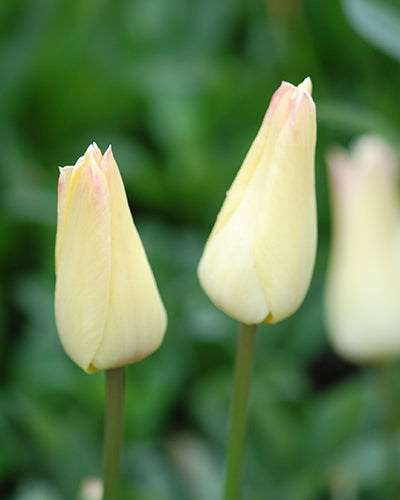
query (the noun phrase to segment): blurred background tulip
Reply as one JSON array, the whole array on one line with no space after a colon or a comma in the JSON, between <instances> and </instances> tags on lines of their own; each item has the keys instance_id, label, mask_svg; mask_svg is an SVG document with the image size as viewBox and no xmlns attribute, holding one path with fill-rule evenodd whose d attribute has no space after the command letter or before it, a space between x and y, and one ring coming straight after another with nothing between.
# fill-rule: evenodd
<instances>
[{"instance_id":1,"label":"blurred background tulip","mask_svg":"<svg viewBox=\"0 0 400 500\"><path fill-rule=\"evenodd\" d=\"M328 328L332 342L339 353L355 361L367 361L378 362L398 357L400 353L400 202L398 187L398 163L396 154L388 144L378 137L364 136L354 143L349 154L341 150L331 151L327 157L331 182L333 225L333 236L326 294L326 312Z\"/></svg>"},{"instance_id":2,"label":"blurred background tulip","mask_svg":"<svg viewBox=\"0 0 400 500\"><path fill-rule=\"evenodd\" d=\"M398 162L395 151L384 140L376 136L363 136L353 143L349 154L339 149L333 150L327 155L331 184L333 227L333 236L326 288L326 318L329 336L334 347L340 355L353 361L374 365L375 386L382 412L381 429L385 443L386 465L382 490L382 497L388 500L396 500L400 494L399 472L400 416L399 406L400 400L395 381L399 376L392 362L398 360L400 352L400 211L398 177Z\"/></svg>"},{"instance_id":3,"label":"blurred background tulip","mask_svg":"<svg viewBox=\"0 0 400 500\"><path fill-rule=\"evenodd\" d=\"M141 239L168 313L168 332L160 348L144 361L126 368L125 442L120 499L217 499L221 490L234 349L232 334L236 322L214 307L197 282L196 267L225 192L240 167L272 94L282 81L298 82L310 74L318 115L318 139L315 170L318 211L318 249L313 277L304 303L293 316L275 326L259 325L249 427L245 498L293 500L383 499L384 437L380 427L382 405L371 370L338 357L328 344L323 316L323 296L331 234L331 227L325 152L333 144L348 145L356 136L376 132L400 151L400 29L398 0L230 0L193 2L188 0L119 0L112 2L84 0L1 0L0 5L0 139L0 261L1 265L0 302L0 498L10 500L75 500L79 484L87 476L100 476L103 429L104 380L100 372L89 377L65 355L57 336L53 310L57 166L75 163L77 154L95 140L103 152L111 142ZM393 370L394 389L400 394L400 374Z\"/></svg>"}]
</instances>

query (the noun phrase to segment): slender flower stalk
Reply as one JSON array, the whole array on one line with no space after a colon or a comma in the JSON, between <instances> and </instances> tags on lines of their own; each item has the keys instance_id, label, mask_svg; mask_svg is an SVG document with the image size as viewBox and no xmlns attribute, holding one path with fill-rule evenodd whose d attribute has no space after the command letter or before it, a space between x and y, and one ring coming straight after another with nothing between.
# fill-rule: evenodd
<instances>
[{"instance_id":1,"label":"slender flower stalk","mask_svg":"<svg viewBox=\"0 0 400 500\"><path fill-rule=\"evenodd\" d=\"M239 330L234 378L233 398L231 408L231 418L228 437L227 454L225 477L225 491L224 496L225 500L235 500L241 498L241 491L244 459L246 426L253 365L257 325L248 325L241 323Z\"/></svg>"},{"instance_id":2,"label":"slender flower stalk","mask_svg":"<svg viewBox=\"0 0 400 500\"><path fill-rule=\"evenodd\" d=\"M103 500L117 500L120 480L120 466L123 436L123 420L124 398L124 367L121 368L105 370L106 384L105 423L104 446L103 464L104 488Z\"/></svg>"},{"instance_id":3,"label":"slender flower stalk","mask_svg":"<svg viewBox=\"0 0 400 500\"><path fill-rule=\"evenodd\" d=\"M393 361L379 364L374 367L375 375L377 379L378 392L381 400L382 413L381 422L385 453L384 486L384 498L388 500L398 500L400 492L400 482L398 477L396 436L399 426L399 400L395 385L395 378L397 374Z\"/></svg>"}]
</instances>

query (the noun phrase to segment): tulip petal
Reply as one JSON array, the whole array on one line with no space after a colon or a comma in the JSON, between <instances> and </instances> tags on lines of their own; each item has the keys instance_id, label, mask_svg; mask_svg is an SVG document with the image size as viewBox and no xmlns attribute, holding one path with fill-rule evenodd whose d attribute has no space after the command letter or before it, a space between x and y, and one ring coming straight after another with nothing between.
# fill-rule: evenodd
<instances>
[{"instance_id":1,"label":"tulip petal","mask_svg":"<svg viewBox=\"0 0 400 500\"><path fill-rule=\"evenodd\" d=\"M296 88L291 84L284 81L274 94L266 113L259 131L250 148L243 163L236 176L233 183L226 195L226 197L208 241L212 240L237 209L255 172L259 167L260 159L267 166L280 130L282 122L285 120L290 108L290 96Z\"/></svg>"},{"instance_id":2,"label":"tulip petal","mask_svg":"<svg viewBox=\"0 0 400 500\"><path fill-rule=\"evenodd\" d=\"M268 170L264 168L255 168L235 210L217 232L213 231L210 236L199 264L198 273L201 285L214 303L221 309L234 318L246 324L252 324L259 323L265 319L269 313L269 308L267 304L259 281L254 258L254 246L256 231L256 214L258 213L262 195L260 188L264 183ZM223 213L230 196L230 190L220 213Z\"/></svg>"},{"instance_id":3,"label":"tulip petal","mask_svg":"<svg viewBox=\"0 0 400 500\"><path fill-rule=\"evenodd\" d=\"M63 238L62 251L59 258L55 297L55 310L57 326L62 344L69 356L87 372L95 371L91 363L103 336L105 323L108 313L111 265L110 217L109 196L104 175L97 166L89 161L77 180L71 199Z\"/></svg>"},{"instance_id":4,"label":"tulip petal","mask_svg":"<svg viewBox=\"0 0 400 500\"><path fill-rule=\"evenodd\" d=\"M60 172L58 184L58 196L57 219L57 229L55 251L55 266L56 274L57 276L59 262L64 239L66 225L67 221L69 204L70 200L69 187L70 184L69 179L70 172L66 171L64 168L60 168Z\"/></svg>"},{"instance_id":5,"label":"tulip petal","mask_svg":"<svg viewBox=\"0 0 400 500\"><path fill-rule=\"evenodd\" d=\"M300 305L308 288L313 269L316 247L316 207L314 181L314 152L316 136L315 109L311 98L306 92L297 92L292 98L290 115L276 141L267 176L264 182L263 195L260 200L255 243L255 260L257 272L262 278L262 288L271 313L270 322L276 322L292 314Z\"/></svg>"},{"instance_id":6,"label":"tulip petal","mask_svg":"<svg viewBox=\"0 0 400 500\"><path fill-rule=\"evenodd\" d=\"M304 81L300 84L297 87L297 91L299 92L303 91L308 93L311 97L312 89L312 82L310 77L306 77Z\"/></svg>"},{"instance_id":7,"label":"tulip petal","mask_svg":"<svg viewBox=\"0 0 400 500\"><path fill-rule=\"evenodd\" d=\"M57 276L59 261L62 250L65 230L66 228L71 200L76 184L82 173L89 163L96 165L101 161L102 155L99 149L95 143L94 143L88 147L88 148L84 155L77 160L75 166L68 166L59 168L60 172L58 187L57 227L56 243L55 250L55 262L56 274Z\"/></svg>"},{"instance_id":8,"label":"tulip petal","mask_svg":"<svg viewBox=\"0 0 400 500\"><path fill-rule=\"evenodd\" d=\"M110 195L111 231L111 249L112 259L109 308L103 338L93 360L93 366L98 369L109 368L139 361L157 348L161 342L166 328L166 313L160 298L154 278L146 257L142 244L132 219L121 177L110 148L104 155L99 167L106 177Z\"/></svg>"},{"instance_id":9,"label":"tulip petal","mask_svg":"<svg viewBox=\"0 0 400 500\"><path fill-rule=\"evenodd\" d=\"M262 322L267 316L269 311L258 277L255 266L253 249L255 235L254 204L258 201L247 196L242 202L233 215L213 239L209 240L199 264L198 273L201 285L215 305L232 317L246 324L254 324Z\"/></svg>"}]
</instances>

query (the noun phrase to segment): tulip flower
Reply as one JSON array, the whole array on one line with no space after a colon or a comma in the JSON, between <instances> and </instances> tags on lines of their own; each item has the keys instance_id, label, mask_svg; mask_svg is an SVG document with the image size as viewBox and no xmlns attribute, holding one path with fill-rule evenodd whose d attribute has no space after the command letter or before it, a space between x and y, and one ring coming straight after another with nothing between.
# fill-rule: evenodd
<instances>
[{"instance_id":1,"label":"tulip flower","mask_svg":"<svg viewBox=\"0 0 400 500\"><path fill-rule=\"evenodd\" d=\"M246 324L256 324L264 321L274 323L284 319L296 311L305 297L311 279L315 258L317 235L314 171L314 156L316 136L315 106L311 96L312 87L310 78L306 78L298 87L284 81L273 97L260 129L226 197L204 250L198 269L199 278L203 288L215 305L232 317Z\"/></svg>"},{"instance_id":2,"label":"tulip flower","mask_svg":"<svg viewBox=\"0 0 400 500\"><path fill-rule=\"evenodd\" d=\"M227 448L224 499L240 498L241 482L244 458L245 431L255 344L257 324L264 321L274 323L284 319L296 311L303 300L310 283L315 258L317 234L314 176L314 156L316 136L315 106L311 96L312 85L308 77L298 87L283 82L273 96L260 129L226 197L205 247L197 270L201 285L215 305L240 322L235 367L233 394Z\"/></svg>"},{"instance_id":3,"label":"tulip flower","mask_svg":"<svg viewBox=\"0 0 400 500\"><path fill-rule=\"evenodd\" d=\"M331 182L333 227L333 236L326 290L326 319L330 338L337 351L347 359L360 362L378 362L400 355L400 218L398 188L398 162L395 154L387 143L375 136L364 136L354 144L349 155L343 150L331 151L327 157Z\"/></svg>"},{"instance_id":4,"label":"tulip flower","mask_svg":"<svg viewBox=\"0 0 400 500\"><path fill-rule=\"evenodd\" d=\"M60 168L58 192L58 216L56 244L56 272L55 311L57 327L63 347L72 360L88 373L98 370L120 367L140 360L152 353L161 343L166 327L166 314L141 242L131 216L121 176L110 147L103 156L96 144L92 144L74 166Z\"/></svg>"}]
</instances>

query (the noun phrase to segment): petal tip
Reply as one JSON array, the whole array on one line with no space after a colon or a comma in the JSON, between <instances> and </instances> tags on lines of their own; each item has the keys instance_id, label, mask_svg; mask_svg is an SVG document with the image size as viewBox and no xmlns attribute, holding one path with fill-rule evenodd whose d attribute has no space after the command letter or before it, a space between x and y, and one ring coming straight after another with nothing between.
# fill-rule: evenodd
<instances>
[{"instance_id":1,"label":"petal tip","mask_svg":"<svg viewBox=\"0 0 400 500\"><path fill-rule=\"evenodd\" d=\"M297 86L298 90L305 92L306 92L311 95L312 93L312 81L310 77L306 77L302 83Z\"/></svg>"},{"instance_id":2,"label":"petal tip","mask_svg":"<svg viewBox=\"0 0 400 500\"><path fill-rule=\"evenodd\" d=\"M101 161L103 156L100 149L97 145L96 142L92 142L89 146L86 151L85 156L88 154L89 158L93 159L96 164L98 165Z\"/></svg>"},{"instance_id":3,"label":"petal tip","mask_svg":"<svg viewBox=\"0 0 400 500\"><path fill-rule=\"evenodd\" d=\"M107 161L107 159L113 156L112 149L111 145L109 145L106 150L103 156L104 161Z\"/></svg>"}]
</instances>

